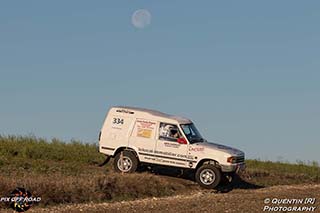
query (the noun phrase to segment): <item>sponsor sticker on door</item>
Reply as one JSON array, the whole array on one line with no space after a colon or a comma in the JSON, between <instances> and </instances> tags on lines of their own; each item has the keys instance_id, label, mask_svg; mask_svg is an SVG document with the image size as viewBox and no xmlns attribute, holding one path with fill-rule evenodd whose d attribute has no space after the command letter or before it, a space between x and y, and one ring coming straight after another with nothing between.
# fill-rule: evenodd
<instances>
[{"instance_id":1,"label":"sponsor sticker on door","mask_svg":"<svg viewBox=\"0 0 320 213\"><path fill-rule=\"evenodd\" d=\"M151 138L153 134L155 127L156 123L151 121L141 120L137 120L136 124L137 126L137 137Z\"/></svg>"}]
</instances>

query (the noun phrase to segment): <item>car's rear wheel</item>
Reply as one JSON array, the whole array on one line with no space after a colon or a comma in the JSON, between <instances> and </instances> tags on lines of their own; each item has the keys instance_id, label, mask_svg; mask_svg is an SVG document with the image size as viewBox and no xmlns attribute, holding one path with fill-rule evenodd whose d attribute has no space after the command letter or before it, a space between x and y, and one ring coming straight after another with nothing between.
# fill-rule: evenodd
<instances>
[{"instance_id":1,"label":"car's rear wheel","mask_svg":"<svg viewBox=\"0 0 320 213\"><path fill-rule=\"evenodd\" d=\"M197 182L200 186L208 189L212 189L216 187L220 183L221 179L221 171L215 165L209 164L205 164L200 167L199 167L197 171L196 170L195 178Z\"/></svg>"},{"instance_id":2,"label":"car's rear wheel","mask_svg":"<svg viewBox=\"0 0 320 213\"><path fill-rule=\"evenodd\" d=\"M136 156L133 152L129 151L121 151L123 152L119 152L115 157L114 162L114 168L116 172L131 173L135 172L138 166L138 160Z\"/></svg>"}]
</instances>

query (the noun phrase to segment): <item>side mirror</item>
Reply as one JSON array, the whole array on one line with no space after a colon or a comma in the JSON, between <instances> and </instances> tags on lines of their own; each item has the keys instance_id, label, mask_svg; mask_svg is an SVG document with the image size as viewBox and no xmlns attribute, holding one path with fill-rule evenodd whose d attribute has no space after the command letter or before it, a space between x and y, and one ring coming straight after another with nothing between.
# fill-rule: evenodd
<instances>
[{"instance_id":1,"label":"side mirror","mask_svg":"<svg viewBox=\"0 0 320 213\"><path fill-rule=\"evenodd\" d=\"M179 144L187 144L187 142L185 138L178 138L177 141Z\"/></svg>"}]
</instances>

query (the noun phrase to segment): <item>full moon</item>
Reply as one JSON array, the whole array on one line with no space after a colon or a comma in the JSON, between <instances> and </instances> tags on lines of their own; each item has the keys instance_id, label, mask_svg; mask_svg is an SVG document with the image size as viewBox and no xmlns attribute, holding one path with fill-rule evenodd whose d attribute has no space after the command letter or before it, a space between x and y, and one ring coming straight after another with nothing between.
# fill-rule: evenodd
<instances>
[{"instance_id":1,"label":"full moon","mask_svg":"<svg viewBox=\"0 0 320 213\"><path fill-rule=\"evenodd\" d=\"M138 10L137 10L133 13L132 18L131 20L133 25L137 28L141 29L147 27L151 22L151 15L149 11L145 9L140 9Z\"/></svg>"}]
</instances>

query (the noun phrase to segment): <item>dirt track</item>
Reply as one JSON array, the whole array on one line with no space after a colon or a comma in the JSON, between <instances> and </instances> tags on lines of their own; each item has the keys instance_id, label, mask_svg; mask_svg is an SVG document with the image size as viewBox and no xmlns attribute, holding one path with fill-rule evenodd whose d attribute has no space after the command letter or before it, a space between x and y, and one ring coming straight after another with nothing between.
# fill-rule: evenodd
<instances>
[{"instance_id":1,"label":"dirt track","mask_svg":"<svg viewBox=\"0 0 320 213\"><path fill-rule=\"evenodd\" d=\"M27 212L69 212L73 213L78 212L162 212L244 212L262 212L265 205L264 202L266 198L280 198L297 199L314 198L316 199L315 204L286 204L282 205L272 204L268 204L271 206L278 207L282 206L291 207L297 206L316 207L316 209L310 212L320 212L320 185L293 185L289 186L277 186L259 189L235 189L227 193L216 193L208 190L198 191L193 194L161 198L151 198L139 200L96 204L92 203L88 204L82 204L64 205L42 209L36 207ZM286 212L290 212L288 208Z\"/></svg>"}]
</instances>

